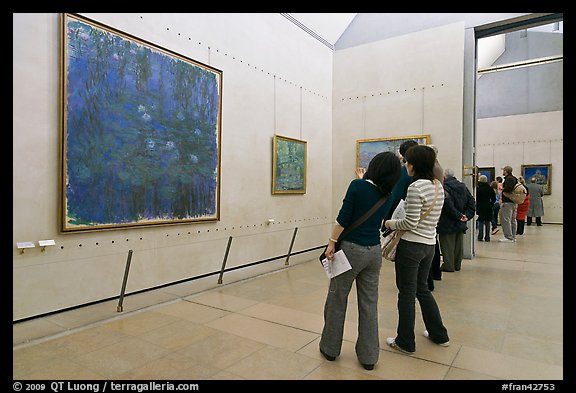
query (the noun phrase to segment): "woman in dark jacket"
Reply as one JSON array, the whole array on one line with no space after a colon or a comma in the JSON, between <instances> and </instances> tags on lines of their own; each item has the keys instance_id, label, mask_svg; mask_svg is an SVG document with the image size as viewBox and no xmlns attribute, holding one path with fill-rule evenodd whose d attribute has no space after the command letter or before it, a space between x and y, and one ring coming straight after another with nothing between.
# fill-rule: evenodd
<instances>
[{"instance_id":1,"label":"woman in dark jacket","mask_svg":"<svg viewBox=\"0 0 576 393\"><path fill-rule=\"evenodd\" d=\"M463 236L467 229L467 222L474 217L476 208L475 201L473 197L465 185L454 177L454 172L450 169L446 169L444 183L445 199L440 218L437 225L437 230L443 262L441 269L444 272L452 272L460 270L463 257Z\"/></svg>"},{"instance_id":2,"label":"woman in dark jacket","mask_svg":"<svg viewBox=\"0 0 576 393\"><path fill-rule=\"evenodd\" d=\"M487 178L484 174L478 177L478 183L476 193L476 202L478 219L478 241L490 241L490 229L493 216L493 207L496 200L496 196L492 188L487 182Z\"/></svg>"}]
</instances>

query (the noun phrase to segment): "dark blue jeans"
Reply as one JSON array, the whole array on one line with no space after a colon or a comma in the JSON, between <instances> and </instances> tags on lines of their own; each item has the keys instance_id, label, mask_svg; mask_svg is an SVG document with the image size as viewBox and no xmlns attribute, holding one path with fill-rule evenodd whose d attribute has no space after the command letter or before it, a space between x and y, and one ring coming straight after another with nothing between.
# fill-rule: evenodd
<instances>
[{"instance_id":1,"label":"dark blue jeans","mask_svg":"<svg viewBox=\"0 0 576 393\"><path fill-rule=\"evenodd\" d=\"M494 230L498 225L498 220L500 208L500 204L499 203L495 203L492 210L493 211L492 222L492 229Z\"/></svg>"},{"instance_id":2,"label":"dark blue jeans","mask_svg":"<svg viewBox=\"0 0 576 393\"><path fill-rule=\"evenodd\" d=\"M478 226L478 240L481 240L490 241L490 234L491 234L490 230L491 222L489 221L483 221L479 219L477 220ZM485 235L484 233L485 230Z\"/></svg>"},{"instance_id":3,"label":"dark blue jeans","mask_svg":"<svg viewBox=\"0 0 576 393\"><path fill-rule=\"evenodd\" d=\"M406 351L415 351L415 336L414 332L415 322L415 300L418 300L426 329L429 333L429 337L433 342L442 343L449 341L448 333L442 322L439 308L432 294L428 288L427 281L428 275L435 250L435 246L415 242L411 242L401 239L398 244L395 264L396 278L396 285L399 291L397 304L399 316L397 331L396 344Z\"/></svg>"}]
</instances>

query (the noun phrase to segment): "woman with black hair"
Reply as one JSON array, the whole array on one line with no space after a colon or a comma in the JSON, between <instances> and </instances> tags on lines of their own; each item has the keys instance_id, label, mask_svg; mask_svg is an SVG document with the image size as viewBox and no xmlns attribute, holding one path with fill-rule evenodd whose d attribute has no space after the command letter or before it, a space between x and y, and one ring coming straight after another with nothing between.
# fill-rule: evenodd
<instances>
[{"instance_id":1,"label":"woman with black hair","mask_svg":"<svg viewBox=\"0 0 576 393\"><path fill-rule=\"evenodd\" d=\"M405 156L407 172L414 179L408 188L405 204L405 218L386 220L384 224L386 228L405 231L397 245L395 262L396 284L399 292L397 305L399 317L396 337L387 338L387 345L403 353L410 354L414 353L416 348L414 331L415 323L415 300L418 299L426 329L423 334L438 345L449 346L449 340L447 331L443 324L438 306L427 284L431 264L435 253L436 233L436 226L440 217L444 200L444 191L441 183L435 178L434 169L437 153L431 148L424 145L416 145L407 150Z\"/></svg>"},{"instance_id":2,"label":"woman with black hair","mask_svg":"<svg viewBox=\"0 0 576 393\"><path fill-rule=\"evenodd\" d=\"M391 152L378 153L371 161L362 178L352 180L348 187L325 253L329 261L333 259L336 241L340 240L340 245L351 265L351 269L331 279L324 309L324 326L319 346L321 354L329 361L335 360L341 350L348 296L355 280L356 283L358 310L358 335L355 348L358 359L366 370L372 370L379 356L378 315L377 305L378 301L378 287L382 260L380 240L380 229L386 208L382 206L359 226L345 235L342 240L338 238L344 229L362 216L383 197L388 197L392 189L400 177L400 162L397 156Z\"/></svg>"}]
</instances>

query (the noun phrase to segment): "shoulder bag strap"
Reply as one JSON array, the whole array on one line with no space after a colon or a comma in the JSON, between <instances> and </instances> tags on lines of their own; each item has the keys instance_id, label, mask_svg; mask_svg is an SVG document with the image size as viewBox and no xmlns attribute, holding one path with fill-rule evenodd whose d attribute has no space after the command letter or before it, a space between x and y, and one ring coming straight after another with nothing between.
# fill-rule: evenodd
<instances>
[{"instance_id":1,"label":"shoulder bag strap","mask_svg":"<svg viewBox=\"0 0 576 393\"><path fill-rule=\"evenodd\" d=\"M432 210L435 205L437 199L439 187L438 188L439 182L439 181L435 179L434 181L435 185L435 195L431 205L424 214L421 215L419 222L421 222Z\"/></svg>"},{"instance_id":2,"label":"shoulder bag strap","mask_svg":"<svg viewBox=\"0 0 576 393\"><path fill-rule=\"evenodd\" d=\"M390 234L390 233L395 232L395 236L394 237L389 244L384 246L389 246L391 249L394 245L393 241L397 244L403 235L403 234L408 231L402 230L388 230L391 232L387 232L383 233L384 238L385 237ZM435 188L435 195L431 205L427 210L426 212L421 215L419 220L418 223L420 223L432 210L436 202L438 194L439 186L438 188L439 182L439 181L435 179L434 182L436 187Z\"/></svg>"},{"instance_id":3,"label":"shoulder bag strap","mask_svg":"<svg viewBox=\"0 0 576 393\"><path fill-rule=\"evenodd\" d=\"M339 242L345 235L349 233L355 229L359 226L374 213L382 206L387 199L387 197L382 197L366 212L359 218L349 226L345 228L338 238Z\"/></svg>"}]
</instances>

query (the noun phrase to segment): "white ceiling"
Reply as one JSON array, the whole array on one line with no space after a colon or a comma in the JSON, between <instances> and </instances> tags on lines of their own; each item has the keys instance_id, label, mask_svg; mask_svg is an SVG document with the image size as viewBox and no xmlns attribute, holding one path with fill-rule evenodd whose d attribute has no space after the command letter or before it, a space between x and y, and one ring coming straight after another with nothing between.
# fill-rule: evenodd
<instances>
[{"instance_id":1,"label":"white ceiling","mask_svg":"<svg viewBox=\"0 0 576 393\"><path fill-rule=\"evenodd\" d=\"M355 13L290 13L289 15L319 36L334 47L336 43L353 20L359 14ZM417 31L430 25L430 21L436 21L433 26L444 19L448 18L448 22L455 16L479 15L478 18L485 14L431 14L427 13L421 14L413 13L411 14L388 14L394 24L390 26L386 25L388 29L399 34L408 32ZM369 24L374 22L371 18L371 14L362 14L361 22ZM378 14L376 22L379 26L373 27L383 32L382 23L382 19L384 14ZM559 33L563 33L563 23L559 22L559 29L553 32ZM545 26L550 32L555 24ZM397 15L402 15L401 19ZM538 27L531 29L543 28Z\"/></svg>"},{"instance_id":2,"label":"white ceiling","mask_svg":"<svg viewBox=\"0 0 576 393\"><path fill-rule=\"evenodd\" d=\"M357 14L355 13L290 13L290 15L308 28L333 45L334 45Z\"/></svg>"}]
</instances>

